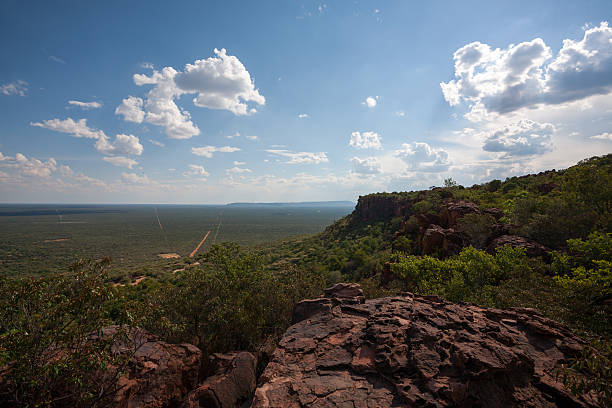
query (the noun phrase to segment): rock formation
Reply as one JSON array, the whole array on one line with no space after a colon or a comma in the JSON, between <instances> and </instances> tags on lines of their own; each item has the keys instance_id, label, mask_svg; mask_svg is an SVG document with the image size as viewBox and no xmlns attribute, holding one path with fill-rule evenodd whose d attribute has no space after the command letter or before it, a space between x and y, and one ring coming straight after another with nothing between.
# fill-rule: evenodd
<instances>
[{"instance_id":1,"label":"rock formation","mask_svg":"<svg viewBox=\"0 0 612 408\"><path fill-rule=\"evenodd\" d=\"M128 372L119 378L118 386L121 387L115 398L115 408L158 408L176 406L180 403L184 396L197 385L201 361L201 351L196 347L190 344L170 344L160 340L155 336L143 330L131 329L129 333L129 344L117 344L114 352L121 352L135 350L128 367ZM108 335L118 328L114 327L104 328L104 334Z\"/></svg>"},{"instance_id":2,"label":"rock formation","mask_svg":"<svg viewBox=\"0 0 612 408\"><path fill-rule=\"evenodd\" d=\"M211 356L211 361L215 374L209 377L198 387L187 395L180 408L198 408L202 407L219 408L228 408L237 407L250 397L256 385L256 377L257 359L251 352L236 352L227 354L215 354Z\"/></svg>"},{"instance_id":3,"label":"rock formation","mask_svg":"<svg viewBox=\"0 0 612 408\"><path fill-rule=\"evenodd\" d=\"M551 251L550 249L532 240L520 236L512 235L503 235L494 239L487 247L487 252L494 253L497 248L507 245L514 247L524 248L528 257L548 256Z\"/></svg>"},{"instance_id":4,"label":"rock formation","mask_svg":"<svg viewBox=\"0 0 612 408\"><path fill-rule=\"evenodd\" d=\"M516 407L595 406L593 401L574 397L557 379L555 374L559 364L581 352L583 342L563 326L543 317L531 309L495 310L468 304L453 304L439 298L406 294L402 296L363 301L357 287L340 284L326 291L326 297L313 301L307 301L309 313L294 315L294 325L287 330L260 379L252 405L257 408L270 407L401 407L449 407L454 406L477 407ZM354 298L346 297L349 293L356 293ZM298 304L296 312L305 306Z\"/></svg>"}]
</instances>

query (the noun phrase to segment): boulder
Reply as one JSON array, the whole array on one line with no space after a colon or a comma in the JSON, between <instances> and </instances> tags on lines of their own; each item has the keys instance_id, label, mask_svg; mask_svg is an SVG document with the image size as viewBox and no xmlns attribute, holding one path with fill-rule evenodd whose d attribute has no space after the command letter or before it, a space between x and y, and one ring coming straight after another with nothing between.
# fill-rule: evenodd
<instances>
[{"instance_id":1,"label":"boulder","mask_svg":"<svg viewBox=\"0 0 612 408\"><path fill-rule=\"evenodd\" d=\"M461 200L457 201L449 201L443 204L440 209L440 225L449 228L453 227L457 224L457 220L467 214L473 213L480 214L482 213L478 206L474 203Z\"/></svg>"},{"instance_id":2,"label":"boulder","mask_svg":"<svg viewBox=\"0 0 612 408\"><path fill-rule=\"evenodd\" d=\"M120 389L114 397L114 407L121 408L159 408L177 406L186 394L198 384L198 376L201 363L201 351L192 344L170 344L160 340L155 336L141 329L129 329L128 344L115 344L114 352L124 352L128 350L136 350L131 358L127 372L119 378L118 383ZM109 335L118 328L113 326L104 329L104 334Z\"/></svg>"},{"instance_id":3,"label":"boulder","mask_svg":"<svg viewBox=\"0 0 612 408\"><path fill-rule=\"evenodd\" d=\"M548 257L551 250L537 242L517 235L503 235L494 239L487 247L487 251L494 254L498 248L508 245L525 249L527 256L532 257Z\"/></svg>"},{"instance_id":4,"label":"boulder","mask_svg":"<svg viewBox=\"0 0 612 408\"><path fill-rule=\"evenodd\" d=\"M257 364L257 358L250 352L243 351L224 354L213 354L210 358L210 363L213 367L214 374L206 379L201 385L187 395L180 408L237 408L245 401L249 399L256 386Z\"/></svg>"},{"instance_id":5,"label":"boulder","mask_svg":"<svg viewBox=\"0 0 612 408\"><path fill-rule=\"evenodd\" d=\"M359 284L351 283L339 283L325 289L323 298L302 300L295 305L292 317L292 324L305 320L316 314L331 311L332 307L340 302L347 304L358 304L363 303L365 299L362 288Z\"/></svg>"},{"instance_id":6,"label":"boulder","mask_svg":"<svg viewBox=\"0 0 612 408\"><path fill-rule=\"evenodd\" d=\"M261 377L251 407L405 407L409 406L436 407L514 407L597 406L591 395L578 398L565 388L555 374L560 364L580 354L584 342L563 326L542 316L531 309L500 310L447 302L435 296L420 296L405 294L401 296L369 300L361 304L346 304L341 298L329 309L311 316L290 327L285 333Z\"/></svg>"},{"instance_id":7,"label":"boulder","mask_svg":"<svg viewBox=\"0 0 612 408\"><path fill-rule=\"evenodd\" d=\"M463 233L455 230L451 228L445 229L438 225L431 225L424 233L422 241L423 254L427 255L431 254L438 253L443 257L454 255L459 253L463 247L469 245L469 238Z\"/></svg>"},{"instance_id":8,"label":"boulder","mask_svg":"<svg viewBox=\"0 0 612 408\"><path fill-rule=\"evenodd\" d=\"M341 299L360 298L365 299L363 291L360 285L355 283L338 283L325 289L324 293L326 298L337 298Z\"/></svg>"}]
</instances>

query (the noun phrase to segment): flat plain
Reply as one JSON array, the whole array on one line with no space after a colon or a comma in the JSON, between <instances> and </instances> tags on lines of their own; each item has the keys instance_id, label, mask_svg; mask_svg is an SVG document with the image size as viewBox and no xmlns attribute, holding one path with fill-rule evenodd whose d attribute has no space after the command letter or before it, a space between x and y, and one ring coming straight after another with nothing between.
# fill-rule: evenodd
<instances>
[{"instance_id":1,"label":"flat plain","mask_svg":"<svg viewBox=\"0 0 612 408\"><path fill-rule=\"evenodd\" d=\"M116 268L132 268L162 260L164 254L177 254L181 257L188 257L201 242L198 253L205 251L214 243L232 241L244 246L260 244L295 236L317 233L338 219L352 211L352 203L321 203L254 205L250 204L220 205L0 205L0 275L37 275L65 271L68 266L80 259L98 259L109 257Z\"/></svg>"}]
</instances>

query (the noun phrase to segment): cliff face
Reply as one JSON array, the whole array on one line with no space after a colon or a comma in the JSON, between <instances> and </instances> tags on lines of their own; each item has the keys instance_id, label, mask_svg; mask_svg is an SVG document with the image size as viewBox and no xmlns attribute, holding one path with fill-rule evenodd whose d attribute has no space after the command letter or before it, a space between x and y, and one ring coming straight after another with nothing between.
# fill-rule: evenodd
<instances>
[{"instance_id":1,"label":"cliff face","mask_svg":"<svg viewBox=\"0 0 612 408\"><path fill-rule=\"evenodd\" d=\"M332 290L323 298L298 305L299 316L294 316L295 320L303 319L288 329L259 381L252 407L388 407L397 406L448 407L452 406L487 407L526 406L535 407L574 406L578 407L595 406L593 401L574 397L556 378L555 371L560 364L581 351L583 342L564 327L529 309L495 310L464 304L453 304L438 298L411 295L364 301L353 284L354 297L339 296Z\"/></svg>"},{"instance_id":2,"label":"cliff face","mask_svg":"<svg viewBox=\"0 0 612 408\"><path fill-rule=\"evenodd\" d=\"M360 196L353 215L361 221L366 222L389 219L396 217L405 217L409 215L412 205L411 200L392 195L380 194L370 194L372 195Z\"/></svg>"}]
</instances>

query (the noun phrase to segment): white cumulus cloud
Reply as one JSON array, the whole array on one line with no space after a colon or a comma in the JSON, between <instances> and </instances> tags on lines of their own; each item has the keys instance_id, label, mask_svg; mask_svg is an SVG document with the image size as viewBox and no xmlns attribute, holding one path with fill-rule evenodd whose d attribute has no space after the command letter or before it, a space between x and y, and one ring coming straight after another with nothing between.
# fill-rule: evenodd
<instances>
[{"instance_id":1,"label":"white cumulus cloud","mask_svg":"<svg viewBox=\"0 0 612 408\"><path fill-rule=\"evenodd\" d=\"M363 158L354 157L350 160L353 164L356 173L365 174L377 174L382 172L382 167L379 159L375 157L371 157Z\"/></svg>"},{"instance_id":2,"label":"white cumulus cloud","mask_svg":"<svg viewBox=\"0 0 612 408\"><path fill-rule=\"evenodd\" d=\"M2 85L0 85L0 93L7 95L14 95L25 96L28 89L28 82L21 80L17 80L17 81Z\"/></svg>"},{"instance_id":3,"label":"white cumulus cloud","mask_svg":"<svg viewBox=\"0 0 612 408\"><path fill-rule=\"evenodd\" d=\"M503 152L507 156L522 156L538 154L542 154L552 150L551 137L556 128L550 123L540 123L525 119L515 123L509 124L501 128L488 133L484 141L483 150L491 152Z\"/></svg>"},{"instance_id":4,"label":"white cumulus cloud","mask_svg":"<svg viewBox=\"0 0 612 408\"><path fill-rule=\"evenodd\" d=\"M121 176L123 181L130 184L150 184L153 182L145 175L140 175L133 173L127 173L123 172Z\"/></svg>"},{"instance_id":5,"label":"white cumulus cloud","mask_svg":"<svg viewBox=\"0 0 612 408\"><path fill-rule=\"evenodd\" d=\"M139 140L139 138L133 135L119 134L115 136L115 141L111 143L108 137L100 137L95 144L95 148L101 153L109 155L141 155L143 151L143 147Z\"/></svg>"},{"instance_id":6,"label":"white cumulus cloud","mask_svg":"<svg viewBox=\"0 0 612 408\"><path fill-rule=\"evenodd\" d=\"M37 177L42 178L49 178L53 172L57 171L57 162L53 157L44 162L35 158L29 158L21 153L16 153L15 157L5 156L0 152L0 167L3 167L16 170L16 171L23 176Z\"/></svg>"},{"instance_id":7,"label":"white cumulus cloud","mask_svg":"<svg viewBox=\"0 0 612 408\"><path fill-rule=\"evenodd\" d=\"M112 157L103 157L103 160L115 166L119 167L123 167L131 169L139 163L137 161L127 157L121 156L114 156Z\"/></svg>"},{"instance_id":8,"label":"white cumulus cloud","mask_svg":"<svg viewBox=\"0 0 612 408\"><path fill-rule=\"evenodd\" d=\"M191 152L196 155L208 158L212 158L215 152L230 153L242 150L239 148L230 146L226 146L218 147L209 145L209 146L196 147L192 147Z\"/></svg>"},{"instance_id":9,"label":"white cumulus cloud","mask_svg":"<svg viewBox=\"0 0 612 408\"><path fill-rule=\"evenodd\" d=\"M350 146L362 149L380 149L382 148L380 135L375 132L368 131L366 132L360 132L356 131L351 133L349 144Z\"/></svg>"},{"instance_id":10,"label":"white cumulus cloud","mask_svg":"<svg viewBox=\"0 0 612 408\"><path fill-rule=\"evenodd\" d=\"M128 98L122 100L122 102L115 110L115 115L122 115L124 120L127 121L137 123L142 123L145 117L145 113L142 108L144 103L142 99L137 97L132 96L128 96Z\"/></svg>"},{"instance_id":11,"label":"white cumulus cloud","mask_svg":"<svg viewBox=\"0 0 612 408\"><path fill-rule=\"evenodd\" d=\"M233 167L234 168L227 169L226 172L228 173L239 174L248 173L252 173L252 170L251 170L247 168Z\"/></svg>"},{"instance_id":12,"label":"white cumulus cloud","mask_svg":"<svg viewBox=\"0 0 612 408\"><path fill-rule=\"evenodd\" d=\"M286 150L267 149L269 150L264 150L268 153L285 157L291 159L285 163L291 164L317 164L329 161L325 152L293 152Z\"/></svg>"},{"instance_id":13,"label":"white cumulus cloud","mask_svg":"<svg viewBox=\"0 0 612 408\"><path fill-rule=\"evenodd\" d=\"M305 113L300 113L302 114L298 114L298 118L301 119L308 118L309 116L309 115Z\"/></svg>"},{"instance_id":14,"label":"white cumulus cloud","mask_svg":"<svg viewBox=\"0 0 612 408\"><path fill-rule=\"evenodd\" d=\"M150 76L143 74L135 74L133 78L136 85L154 85L147 95L143 106L145 114L143 120L149 123L164 127L168 136L177 139L187 139L199 134L200 130L191 120L190 113L176 105L175 100L184 94L195 94L193 101L194 105L211 109L227 110L237 115L244 115L255 113L256 109L249 106L249 102L260 105L265 105L265 99L255 87L250 74L242 63L237 57L228 55L225 49L214 49L215 56L205 59L196 60L191 64L186 64L183 71L178 71L171 67L165 67L160 71L154 70Z\"/></svg>"},{"instance_id":15,"label":"white cumulus cloud","mask_svg":"<svg viewBox=\"0 0 612 408\"><path fill-rule=\"evenodd\" d=\"M189 177L189 176L196 177L205 178L209 176L211 174L207 171L206 171L204 167L200 165L191 164L188 166L189 170L183 173L184 176Z\"/></svg>"},{"instance_id":16,"label":"white cumulus cloud","mask_svg":"<svg viewBox=\"0 0 612 408\"><path fill-rule=\"evenodd\" d=\"M374 108L377 104L377 102L378 96L374 97L370 96L366 98L366 100L361 103L365 105L369 108Z\"/></svg>"},{"instance_id":17,"label":"white cumulus cloud","mask_svg":"<svg viewBox=\"0 0 612 408\"><path fill-rule=\"evenodd\" d=\"M55 119L45 120L41 122L31 122L30 125L32 126L44 128L59 132L66 133L78 138L85 138L98 139L105 136L103 131L90 128L87 126L86 119L80 119L76 121L70 118L63 120Z\"/></svg>"},{"instance_id":18,"label":"white cumulus cloud","mask_svg":"<svg viewBox=\"0 0 612 408\"><path fill-rule=\"evenodd\" d=\"M488 113L506 114L525 107L559 104L574 101L598 94L608 94L612 92L612 30L605 21L600 26L587 29L579 42L569 39L563 40L563 46L554 59L550 48L539 38L526 42L510 45L504 49L492 49L489 45L478 42L469 43L454 53L455 71L455 79L440 85L445 98L451 106L464 102L470 106L471 112L467 119L476 120Z\"/></svg>"},{"instance_id":19,"label":"white cumulus cloud","mask_svg":"<svg viewBox=\"0 0 612 408\"><path fill-rule=\"evenodd\" d=\"M96 140L94 147L100 152L106 155L142 155L143 147L138 137L131 135L119 134L115 136L115 140L111 142L109 137L101 130L94 129L87 126L86 119L81 119L76 121L71 118L63 120L57 119L45 120L41 122L30 122L31 126L44 128L59 132L66 133L78 138L87 138Z\"/></svg>"},{"instance_id":20,"label":"white cumulus cloud","mask_svg":"<svg viewBox=\"0 0 612 408\"><path fill-rule=\"evenodd\" d=\"M603 140L612 141L612 133L606 132L600 134L592 136L589 138L594 139Z\"/></svg>"},{"instance_id":21,"label":"white cumulus cloud","mask_svg":"<svg viewBox=\"0 0 612 408\"><path fill-rule=\"evenodd\" d=\"M408 169L410 170L426 172L437 172L446 170L450 167L451 162L447 151L441 148L433 148L428 144L424 142L415 142L410 144L402 143L402 148L395 151L395 155L404 161Z\"/></svg>"},{"instance_id":22,"label":"white cumulus cloud","mask_svg":"<svg viewBox=\"0 0 612 408\"><path fill-rule=\"evenodd\" d=\"M68 101L69 105L75 106L81 108L85 110L99 108L103 105L99 102L95 101L89 102L85 102L74 100L70 100Z\"/></svg>"}]
</instances>

